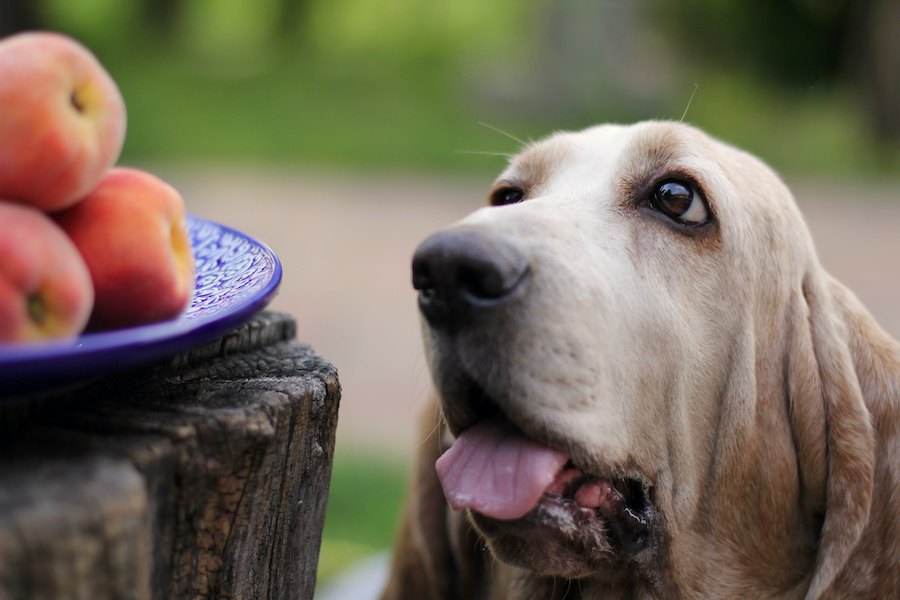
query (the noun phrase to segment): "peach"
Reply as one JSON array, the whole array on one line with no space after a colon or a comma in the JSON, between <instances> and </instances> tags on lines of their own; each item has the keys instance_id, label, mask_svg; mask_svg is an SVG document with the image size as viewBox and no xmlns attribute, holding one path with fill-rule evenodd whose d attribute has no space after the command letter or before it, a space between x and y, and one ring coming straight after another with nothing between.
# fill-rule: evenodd
<instances>
[{"instance_id":1,"label":"peach","mask_svg":"<svg viewBox=\"0 0 900 600\"><path fill-rule=\"evenodd\" d=\"M124 141L126 125L126 115L124 101L116 84L92 53L79 43L63 35L49 32L28 32L0 40L0 197L34 206L45 211L55 211L71 205L92 190L108 168L117 161Z\"/></svg>"},{"instance_id":2,"label":"peach","mask_svg":"<svg viewBox=\"0 0 900 600\"><path fill-rule=\"evenodd\" d=\"M83 330L91 313L94 294L88 270L72 242L49 217L33 208L0 201L0 308L0 342L31 341L75 336Z\"/></svg>"},{"instance_id":3,"label":"peach","mask_svg":"<svg viewBox=\"0 0 900 600\"><path fill-rule=\"evenodd\" d=\"M79 250L90 271L96 297L90 327L113 328L161 321L178 315L187 305L193 292L194 278L193 256L187 231L184 201L175 189L152 174L133 168L117 167L110 170L95 190L76 205L56 215L57 220Z\"/></svg>"}]
</instances>

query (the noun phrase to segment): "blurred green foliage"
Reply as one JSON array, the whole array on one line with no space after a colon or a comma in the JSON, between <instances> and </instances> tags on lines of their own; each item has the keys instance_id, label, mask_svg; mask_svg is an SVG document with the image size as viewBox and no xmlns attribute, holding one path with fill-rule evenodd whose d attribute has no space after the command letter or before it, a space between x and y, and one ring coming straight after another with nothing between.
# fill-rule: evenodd
<instances>
[{"instance_id":1,"label":"blurred green foliage","mask_svg":"<svg viewBox=\"0 0 900 600\"><path fill-rule=\"evenodd\" d=\"M647 0L637 3L457 0L438 4L427 0L142 0L36 0L42 23L77 37L94 50L120 84L129 109L129 128L123 161L266 162L373 169L497 172L503 160L482 154L515 152L519 144L479 124L484 122L528 140L557 129L580 128L596 122L660 118L681 119L696 84L697 91L685 118L715 135L758 154L781 170L849 175L894 173L900 161L898 148L874 143L851 85L835 75L836 30L848 8L845 0L766 0L756 3Z\"/></svg>"},{"instance_id":2,"label":"blurred green foliage","mask_svg":"<svg viewBox=\"0 0 900 600\"><path fill-rule=\"evenodd\" d=\"M480 126L463 81L468 65L477 64L483 55L508 51L516 40L514 22L525 15L514 0L483 3L477 0L461 0L451 3L411 2L407 0L339 0L308 3L291 28L279 23L282 1L198 0L179 3L177 17L165 31L149 26L138 0L43 0L41 15L47 26L79 38L97 54L121 87L129 112L129 129L122 161L210 161L281 162L370 168L496 170L498 164L468 150L496 150L497 134ZM495 30L498 20L512 27Z\"/></svg>"},{"instance_id":3,"label":"blurred green foliage","mask_svg":"<svg viewBox=\"0 0 900 600\"><path fill-rule=\"evenodd\" d=\"M835 81L841 77L853 33L853 25L860 17L858 0L756 0L752 2L736 2L732 0L657 0L665 16L660 21L671 35L676 37L680 46L709 63L728 66L789 88L806 85L809 81Z\"/></svg>"}]
</instances>

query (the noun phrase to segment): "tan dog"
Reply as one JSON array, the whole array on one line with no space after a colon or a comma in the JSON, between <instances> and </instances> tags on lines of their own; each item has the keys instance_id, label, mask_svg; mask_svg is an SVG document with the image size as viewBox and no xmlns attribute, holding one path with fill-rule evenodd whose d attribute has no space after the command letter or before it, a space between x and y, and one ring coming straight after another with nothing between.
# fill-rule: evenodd
<instances>
[{"instance_id":1,"label":"tan dog","mask_svg":"<svg viewBox=\"0 0 900 600\"><path fill-rule=\"evenodd\" d=\"M888 598L900 593L900 347L882 331L856 299L820 267L809 233L789 191L763 163L684 124L655 122L558 134L526 148L497 180L485 208L423 242L414 256L413 276L423 317L425 347L439 402L423 423L424 443L413 476L385 599L418 599L793 598Z\"/></svg>"}]
</instances>

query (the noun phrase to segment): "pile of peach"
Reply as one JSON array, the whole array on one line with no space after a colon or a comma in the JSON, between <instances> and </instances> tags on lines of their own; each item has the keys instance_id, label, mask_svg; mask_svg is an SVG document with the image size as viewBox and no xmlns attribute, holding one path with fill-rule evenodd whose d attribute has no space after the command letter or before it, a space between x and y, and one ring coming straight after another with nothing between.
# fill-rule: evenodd
<instances>
[{"instance_id":1,"label":"pile of peach","mask_svg":"<svg viewBox=\"0 0 900 600\"><path fill-rule=\"evenodd\" d=\"M117 85L91 52L67 36L48 32L22 33L0 40L0 343L76 336L83 331L118 328L170 319L184 310L193 292L194 273L193 258L187 232L184 202L176 190L152 174L137 169L114 166L123 147L126 125L126 107Z\"/></svg>"}]
</instances>

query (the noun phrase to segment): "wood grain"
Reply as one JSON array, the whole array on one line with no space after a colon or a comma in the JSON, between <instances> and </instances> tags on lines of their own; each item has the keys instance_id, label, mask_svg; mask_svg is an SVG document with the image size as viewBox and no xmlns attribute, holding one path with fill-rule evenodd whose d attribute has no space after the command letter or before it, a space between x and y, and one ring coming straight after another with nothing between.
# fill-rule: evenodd
<instances>
[{"instance_id":1,"label":"wood grain","mask_svg":"<svg viewBox=\"0 0 900 600\"><path fill-rule=\"evenodd\" d=\"M295 324L286 314L263 313L234 332L152 368L104 379L78 391L0 414L0 599L107 599L234 598L287 599L312 597L331 468L340 388L335 368L307 347L294 341Z\"/></svg>"}]
</instances>

